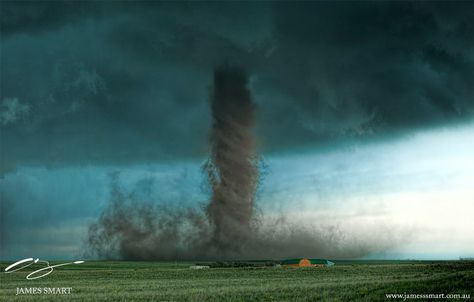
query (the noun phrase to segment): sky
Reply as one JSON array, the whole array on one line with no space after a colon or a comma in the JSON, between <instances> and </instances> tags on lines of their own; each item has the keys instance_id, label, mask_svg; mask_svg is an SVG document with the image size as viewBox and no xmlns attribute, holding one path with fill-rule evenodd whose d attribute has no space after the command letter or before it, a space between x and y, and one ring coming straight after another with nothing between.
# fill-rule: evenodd
<instances>
[{"instance_id":1,"label":"sky","mask_svg":"<svg viewBox=\"0 0 474 302\"><path fill-rule=\"evenodd\" d=\"M444 1L269 2L7 2L0 3L0 153L1 259L41 256L45 258L73 258L82 255L88 225L98 217L110 198L111 179L117 174L121 188L141 201L195 207L207 202L210 193L201 167L209 153L210 103L213 69L223 64L239 65L249 73L249 87L257 109L256 135L260 157L261 180L257 193L257 207L267 217L285 214L287 219L306 225L314 224L338 228L357 243L371 238L393 241L387 248L367 253L366 258L451 259L474 256L474 225L468 215L474 212L474 191L470 182L474 177L474 7L473 1Z\"/></svg>"}]
</instances>

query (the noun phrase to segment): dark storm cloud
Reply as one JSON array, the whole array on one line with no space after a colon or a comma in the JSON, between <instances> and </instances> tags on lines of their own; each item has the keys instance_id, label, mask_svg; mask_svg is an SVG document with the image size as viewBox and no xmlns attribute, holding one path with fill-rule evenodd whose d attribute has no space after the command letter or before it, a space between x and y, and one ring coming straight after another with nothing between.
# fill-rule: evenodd
<instances>
[{"instance_id":1,"label":"dark storm cloud","mask_svg":"<svg viewBox=\"0 0 474 302\"><path fill-rule=\"evenodd\" d=\"M331 2L261 3L235 2L230 3L102 2L2 2L1 88L0 103L2 146L2 173L20 164L103 163L125 163L206 155L210 123L209 93L213 67L224 62L240 65L251 75L250 84L257 105L258 135L264 148L271 150L317 144L357 137L381 135L471 119L473 115L473 43L473 2Z\"/></svg>"},{"instance_id":2,"label":"dark storm cloud","mask_svg":"<svg viewBox=\"0 0 474 302\"><path fill-rule=\"evenodd\" d=\"M261 73L261 100L268 102L281 99L271 117L278 119L285 132L271 132L272 123L268 120L263 125L268 128L267 133L274 134L273 143L284 137L293 137L296 143L306 142L311 144L311 136L316 140L322 137L343 135L347 136L408 129L472 117L473 109L473 26L472 3L444 4L459 14L443 14L444 8L430 3L393 2L360 2L354 3L338 2L329 5L322 3L282 3L277 6L276 30L279 47L270 57L265 71Z\"/></svg>"},{"instance_id":3,"label":"dark storm cloud","mask_svg":"<svg viewBox=\"0 0 474 302\"><path fill-rule=\"evenodd\" d=\"M73 21L77 21L85 17L91 16L92 12L87 2L77 3L62 1L3 1L1 4L1 18L2 34L7 35L19 33L34 34L39 33L43 31L54 30L64 25Z\"/></svg>"}]
</instances>

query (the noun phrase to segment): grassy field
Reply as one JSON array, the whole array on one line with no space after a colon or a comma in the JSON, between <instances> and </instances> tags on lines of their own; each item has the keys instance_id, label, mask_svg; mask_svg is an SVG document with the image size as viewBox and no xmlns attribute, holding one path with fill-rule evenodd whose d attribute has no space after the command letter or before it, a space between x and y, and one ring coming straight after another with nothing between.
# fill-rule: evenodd
<instances>
[{"instance_id":1,"label":"grassy field","mask_svg":"<svg viewBox=\"0 0 474 302\"><path fill-rule=\"evenodd\" d=\"M37 280L26 280L26 275L33 270L30 268L10 274L3 273L6 266L11 263L1 262L0 301L173 301L312 301L317 300L340 301L352 301L357 300L372 301L387 300L385 294L474 294L474 262L373 261L340 261L334 267L319 268L215 268L200 270L189 270L190 263L102 261L91 261L82 264L57 268L52 274ZM71 295L16 295L17 288L72 287Z\"/></svg>"}]
</instances>

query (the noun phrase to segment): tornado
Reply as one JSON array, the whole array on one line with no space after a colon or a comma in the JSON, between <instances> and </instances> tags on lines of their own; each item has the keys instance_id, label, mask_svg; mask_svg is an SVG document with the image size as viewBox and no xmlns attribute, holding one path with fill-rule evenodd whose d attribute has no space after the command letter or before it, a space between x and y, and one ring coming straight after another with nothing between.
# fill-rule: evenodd
<instances>
[{"instance_id":1,"label":"tornado","mask_svg":"<svg viewBox=\"0 0 474 302\"><path fill-rule=\"evenodd\" d=\"M204 176L208 179L211 194L205 204L188 207L168 206L157 201L148 203L136 199L136 193L144 189L138 186L128 193L120 187L120 170L110 174L110 199L96 222L89 225L86 258L136 260L202 260L257 259L262 256L268 259L295 258L301 256L338 259L357 258L373 253L384 251L399 243L392 230L383 228L382 235L375 234L368 240L361 240L357 230L341 230L338 225L308 225L298 219L295 221L285 213L271 213L270 217L263 216L255 208L255 194L260 175L257 165L256 139L253 132L255 124L255 107L248 86L248 76L241 68L225 66L214 70L212 93L210 97L212 120L208 159L204 163Z\"/></svg>"},{"instance_id":2,"label":"tornado","mask_svg":"<svg viewBox=\"0 0 474 302\"><path fill-rule=\"evenodd\" d=\"M212 227L211 244L218 251L224 254L237 253L251 238L251 226L258 171L256 164L256 145L253 130L255 123L255 105L252 100L248 85L248 76L241 68L225 66L214 70L213 89L211 97L212 126L211 131L211 147L209 159L205 166L212 193L206 210L209 221Z\"/></svg>"}]
</instances>

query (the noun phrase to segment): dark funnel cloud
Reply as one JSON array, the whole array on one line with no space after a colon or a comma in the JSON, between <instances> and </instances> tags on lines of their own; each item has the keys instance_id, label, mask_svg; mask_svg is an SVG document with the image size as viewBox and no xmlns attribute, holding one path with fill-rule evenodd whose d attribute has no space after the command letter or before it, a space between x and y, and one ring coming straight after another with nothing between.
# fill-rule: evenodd
<instances>
[{"instance_id":1,"label":"dark funnel cloud","mask_svg":"<svg viewBox=\"0 0 474 302\"><path fill-rule=\"evenodd\" d=\"M258 176L255 160L255 141L252 129L255 123L254 105L247 87L247 78L243 71L228 66L217 70L214 76L214 90L212 98L212 112L213 120L211 144L212 148L210 160L206 165L210 184L212 189L212 197L207 212L214 229L212 241L218 249L227 250L227 249L236 250L250 237L250 225L252 216L255 190Z\"/></svg>"}]
</instances>

